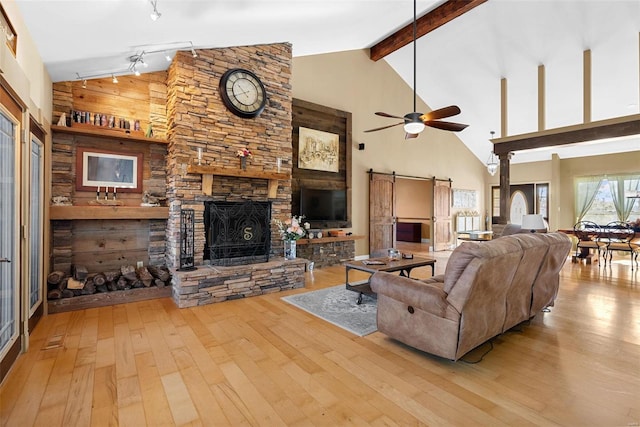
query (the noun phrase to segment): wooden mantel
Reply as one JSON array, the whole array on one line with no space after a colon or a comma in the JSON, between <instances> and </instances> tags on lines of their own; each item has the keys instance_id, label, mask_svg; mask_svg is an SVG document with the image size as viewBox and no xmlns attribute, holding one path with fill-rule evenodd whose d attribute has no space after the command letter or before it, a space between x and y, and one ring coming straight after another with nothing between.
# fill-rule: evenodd
<instances>
[{"instance_id":1,"label":"wooden mantel","mask_svg":"<svg viewBox=\"0 0 640 427\"><path fill-rule=\"evenodd\" d=\"M202 189L204 194L210 196L212 193L213 177L217 176L236 177L258 179L264 179L268 180L268 198L277 198L278 181L292 179L289 173L268 172L248 169L248 170L201 165L188 165L187 172L191 174L202 174Z\"/></svg>"}]
</instances>

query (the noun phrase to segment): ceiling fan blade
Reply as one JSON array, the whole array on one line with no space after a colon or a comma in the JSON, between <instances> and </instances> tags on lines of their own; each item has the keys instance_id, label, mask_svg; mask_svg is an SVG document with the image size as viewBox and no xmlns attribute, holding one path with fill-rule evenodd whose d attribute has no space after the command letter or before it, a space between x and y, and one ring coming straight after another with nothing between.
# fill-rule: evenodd
<instances>
[{"instance_id":1,"label":"ceiling fan blade","mask_svg":"<svg viewBox=\"0 0 640 427\"><path fill-rule=\"evenodd\" d=\"M417 134L409 133L405 133L405 139L417 138L420 135L416 133Z\"/></svg>"},{"instance_id":2,"label":"ceiling fan blade","mask_svg":"<svg viewBox=\"0 0 640 427\"><path fill-rule=\"evenodd\" d=\"M450 122L440 121L426 121L425 124L427 126L443 130L456 132L464 130L469 125Z\"/></svg>"},{"instance_id":3,"label":"ceiling fan blade","mask_svg":"<svg viewBox=\"0 0 640 427\"><path fill-rule=\"evenodd\" d=\"M454 116L461 113L461 109L457 106L454 105L434 110L428 113L423 114L420 118L423 122Z\"/></svg>"},{"instance_id":4,"label":"ceiling fan blade","mask_svg":"<svg viewBox=\"0 0 640 427\"><path fill-rule=\"evenodd\" d=\"M403 119L403 117L401 117L394 115L389 114L384 112L377 112L374 114L384 117L395 118L399 119Z\"/></svg>"},{"instance_id":5,"label":"ceiling fan blade","mask_svg":"<svg viewBox=\"0 0 640 427\"><path fill-rule=\"evenodd\" d=\"M365 132L372 132L381 130L396 126L403 124L405 123L403 122L399 123L398 123L381 127L367 130L363 131Z\"/></svg>"}]
</instances>

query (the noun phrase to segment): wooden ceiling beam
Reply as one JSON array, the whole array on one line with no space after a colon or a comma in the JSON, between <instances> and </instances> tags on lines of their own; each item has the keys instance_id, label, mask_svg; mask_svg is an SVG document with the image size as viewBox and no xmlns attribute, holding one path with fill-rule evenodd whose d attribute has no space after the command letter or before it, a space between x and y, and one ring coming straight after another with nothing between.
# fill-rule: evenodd
<instances>
[{"instance_id":1,"label":"wooden ceiling beam","mask_svg":"<svg viewBox=\"0 0 640 427\"><path fill-rule=\"evenodd\" d=\"M493 139L494 147L493 151L498 156L513 152L532 149L565 145L583 142L614 138L625 137L635 135L640 135L640 114L627 116L558 128L537 132Z\"/></svg>"},{"instance_id":2,"label":"wooden ceiling beam","mask_svg":"<svg viewBox=\"0 0 640 427\"><path fill-rule=\"evenodd\" d=\"M468 11L486 2L488 0L449 0L416 20L416 38L421 37L458 17ZM406 26L370 48L370 59L376 61L383 58L387 55L405 46L413 41L413 21Z\"/></svg>"}]
</instances>

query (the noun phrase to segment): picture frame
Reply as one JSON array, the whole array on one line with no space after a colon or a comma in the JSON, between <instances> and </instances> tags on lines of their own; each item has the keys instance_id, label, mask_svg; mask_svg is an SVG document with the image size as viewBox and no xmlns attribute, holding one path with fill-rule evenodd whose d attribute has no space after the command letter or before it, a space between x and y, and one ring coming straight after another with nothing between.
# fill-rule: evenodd
<instances>
[{"instance_id":1,"label":"picture frame","mask_svg":"<svg viewBox=\"0 0 640 427\"><path fill-rule=\"evenodd\" d=\"M335 173L339 172L339 135L331 133L303 127L299 127L298 169L309 169Z\"/></svg>"},{"instance_id":2,"label":"picture frame","mask_svg":"<svg viewBox=\"0 0 640 427\"><path fill-rule=\"evenodd\" d=\"M99 187L116 187L118 192L142 193L143 161L143 153L136 153L109 151L90 148L78 147L76 154L76 170L77 174L76 185L76 191L95 191Z\"/></svg>"},{"instance_id":3,"label":"picture frame","mask_svg":"<svg viewBox=\"0 0 640 427\"><path fill-rule=\"evenodd\" d=\"M472 209L477 207L477 190L452 189L452 207L455 208Z\"/></svg>"}]
</instances>

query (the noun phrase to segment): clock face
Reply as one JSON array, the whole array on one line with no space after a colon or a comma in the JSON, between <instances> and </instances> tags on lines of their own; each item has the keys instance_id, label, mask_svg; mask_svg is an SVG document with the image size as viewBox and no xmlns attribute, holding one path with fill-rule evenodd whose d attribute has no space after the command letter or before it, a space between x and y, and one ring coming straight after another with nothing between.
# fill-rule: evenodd
<instances>
[{"instance_id":1,"label":"clock face","mask_svg":"<svg viewBox=\"0 0 640 427\"><path fill-rule=\"evenodd\" d=\"M264 86L257 76L248 70L240 69L232 69L225 72L221 78L220 83L220 91L223 102L228 109L235 114L241 117L250 118L258 116L263 110L266 104L266 92Z\"/></svg>"}]
</instances>

